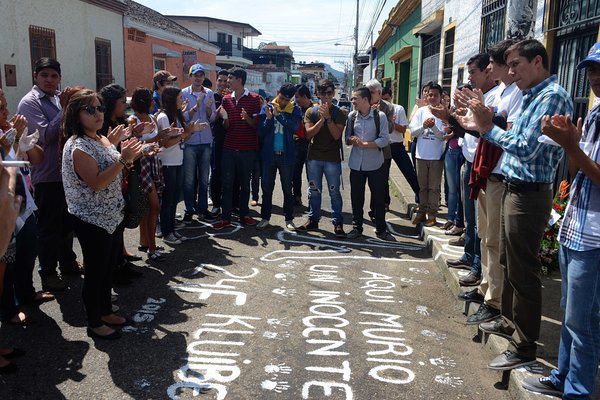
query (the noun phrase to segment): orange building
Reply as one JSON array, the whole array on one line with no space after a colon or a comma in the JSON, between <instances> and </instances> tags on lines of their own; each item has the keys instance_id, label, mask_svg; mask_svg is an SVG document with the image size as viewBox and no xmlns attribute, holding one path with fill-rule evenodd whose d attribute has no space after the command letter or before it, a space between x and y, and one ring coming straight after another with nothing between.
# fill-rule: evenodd
<instances>
[{"instance_id":1,"label":"orange building","mask_svg":"<svg viewBox=\"0 0 600 400\"><path fill-rule=\"evenodd\" d=\"M138 86L152 88L152 77L157 70L167 70L178 77L176 85L182 88L190 85L188 73L189 67L195 63L200 63L204 66L207 77L216 84L216 55L221 51L219 47L207 41L156 11L130 0L125 0L126 8L124 19L125 84L129 94Z\"/></svg>"}]
</instances>

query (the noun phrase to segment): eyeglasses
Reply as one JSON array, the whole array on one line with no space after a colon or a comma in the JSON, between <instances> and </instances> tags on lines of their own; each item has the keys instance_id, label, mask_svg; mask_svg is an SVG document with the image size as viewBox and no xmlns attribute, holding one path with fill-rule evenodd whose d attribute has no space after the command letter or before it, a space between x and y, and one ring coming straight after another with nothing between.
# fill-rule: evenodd
<instances>
[{"instance_id":1,"label":"eyeglasses","mask_svg":"<svg viewBox=\"0 0 600 400\"><path fill-rule=\"evenodd\" d=\"M326 91L320 91L319 94L323 96L332 96L334 95L334 91L330 90Z\"/></svg>"},{"instance_id":2,"label":"eyeglasses","mask_svg":"<svg viewBox=\"0 0 600 400\"><path fill-rule=\"evenodd\" d=\"M102 105L98 106L84 106L80 109L86 111L87 113L91 115L95 115L96 113L97 112L102 114L106 112L106 107Z\"/></svg>"}]
</instances>

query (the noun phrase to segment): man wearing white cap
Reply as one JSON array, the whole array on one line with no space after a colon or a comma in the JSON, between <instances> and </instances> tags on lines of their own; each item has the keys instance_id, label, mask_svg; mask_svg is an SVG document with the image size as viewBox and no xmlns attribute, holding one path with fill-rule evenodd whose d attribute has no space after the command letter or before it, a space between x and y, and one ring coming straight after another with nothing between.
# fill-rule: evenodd
<instances>
[{"instance_id":1,"label":"man wearing white cap","mask_svg":"<svg viewBox=\"0 0 600 400\"><path fill-rule=\"evenodd\" d=\"M195 132L185 144L183 166L183 189L185 208L184 223L190 223L194 214L197 214L200 220L214 220L208 209L208 189L211 158L211 146L213 138L210 124L215 120L216 114L214 94L210 89L204 87L205 71L201 64L195 64L190 67L189 73L192 84L182 90L184 104L187 100L188 107L184 112L184 117L187 123L198 121L205 124L205 129Z\"/></svg>"}]
</instances>

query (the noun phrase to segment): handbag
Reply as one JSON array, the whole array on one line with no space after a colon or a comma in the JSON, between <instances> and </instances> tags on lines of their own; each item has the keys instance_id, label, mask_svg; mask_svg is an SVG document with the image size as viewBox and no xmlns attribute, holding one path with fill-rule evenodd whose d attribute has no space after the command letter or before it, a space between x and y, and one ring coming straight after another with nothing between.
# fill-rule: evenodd
<instances>
[{"instance_id":1,"label":"handbag","mask_svg":"<svg viewBox=\"0 0 600 400\"><path fill-rule=\"evenodd\" d=\"M126 228L133 229L139 226L141 219L145 216L149 209L149 201L147 196L144 192L141 185L139 174L133 167L128 173L126 179L124 179L124 188L125 210L123 223Z\"/></svg>"}]
</instances>

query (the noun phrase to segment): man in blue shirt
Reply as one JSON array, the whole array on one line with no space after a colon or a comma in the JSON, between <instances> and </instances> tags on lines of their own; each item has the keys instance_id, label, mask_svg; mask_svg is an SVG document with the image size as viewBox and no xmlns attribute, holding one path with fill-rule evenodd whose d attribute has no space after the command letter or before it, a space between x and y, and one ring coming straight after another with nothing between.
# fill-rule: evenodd
<instances>
[{"instance_id":1,"label":"man in blue shirt","mask_svg":"<svg viewBox=\"0 0 600 400\"><path fill-rule=\"evenodd\" d=\"M275 99L270 103L263 106L259 116L259 136L262 144L261 151L262 173L261 182L263 197L261 208L261 220L256 227L261 230L267 227L271 216L272 204L272 197L277 171L279 172L284 199L283 205L286 227L289 231L295 231L296 227L293 222L293 215L294 199L292 191L292 181L293 171L296 159L296 151L294 143L294 135L302 120L302 113L300 108L290 100L296 94L296 87L289 82L281 86Z\"/></svg>"},{"instance_id":2,"label":"man in blue shirt","mask_svg":"<svg viewBox=\"0 0 600 400\"><path fill-rule=\"evenodd\" d=\"M384 165L384 156L383 149L389 145L389 137L388 122L385 113L376 108L371 107L371 93L368 87L360 87L353 91L351 100L355 110L349 114L345 130L345 143L352 146L348 162L350 172L351 198L354 228L348 233L347 237L352 239L361 236L363 231L363 221L365 193L365 184L369 185L374 212L377 238L390 241L392 237L387 231L385 219L385 190L387 169Z\"/></svg>"},{"instance_id":3,"label":"man in blue shirt","mask_svg":"<svg viewBox=\"0 0 600 400\"><path fill-rule=\"evenodd\" d=\"M562 295L561 306L565 311L558 356L558 368L553 369L549 377L531 377L524 380L523 387L534 392L560 396L564 399L590 399L594 393L600 352L600 123L600 106L596 105L589 113L582 128L581 117L575 127L569 115L563 116L544 117L541 131L562 146L568 157L571 176L575 176L571 185L570 198L559 233L560 253L560 266L562 277ZM600 43L596 43L582 62L578 65L578 69L587 68L587 77L595 95L600 97Z\"/></svg>"},{"instance_id":4,"label":"man in blue shirt","mask_svg":"<svg viewBox=\"0 0 600 400\"><path fill-rule=\"evenodd\" d=\"M211 123L215 121L216 113L214 94L210 89L204 87L205 73L202 64L193 64L189 70L192 84L182 90L183 101L187 101L188 107L183 114L187 123L194 122L199 122L205 125L204 129L193 134L185 143L183 165L183 189L185 208L184 223L190 223L193 215L197 214L199 219L209 221L215 219L208 209L208 190L213 138Z\"/></svg>"},{"instance_id":5,"label":"man in blue shirt","mask_svg":"<svg viewBox=\"0 0 600 400\"><path fill-rule=\"evenodd\" d=\"M540 141L542 117L557 114L570 114L573 108L570 96L556 81L556 76L550 76L548 69L548 55L542 44L535 40L524 40L510 47L504 55L510 74L523 94L521 113L507 132L492 123L493 112L477 100L469 100L473 115L458 118L464 128L478 131L485 140L502 148L505 152L500 169L506 180L506 190L502 200L500 250L500 263L505 266L501 309L502 318L489 322L483 322L479 326L484 331L511 339L508 350L491 361L488 368L499 370L507 370L535 363L541 320L541 266L538 256L542 236L550 215L553 198L553 184L557 167L564 153L562 148Z\"/></svg>"}]
</instances>

